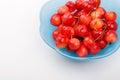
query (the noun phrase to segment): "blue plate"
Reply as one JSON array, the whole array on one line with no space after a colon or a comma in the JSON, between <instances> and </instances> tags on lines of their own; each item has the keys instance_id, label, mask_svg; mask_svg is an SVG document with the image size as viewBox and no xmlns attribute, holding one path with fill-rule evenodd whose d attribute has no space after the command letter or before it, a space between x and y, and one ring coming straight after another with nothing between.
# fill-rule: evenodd
<instances>
[{"instance_id":1,"label":"blue plate","mask_svg":"<svg viewBox=\"0 0 120 80\"><path fill-rule=\"evenodd\" d=\"M56 27L52 26L50 23L50 18L52 15L53 14L57 12L57 10L60 6L65 4L68 0L51 0L49 1L45 4L42 7L40 13L40 34L42 38L47 45L53 49L58 53L70 59L79 61L83 61L97 59L103 58L108 56L114 53L115 53L116 50L119 49L120 43L120 29L119 27L117 31L118 37L118 38L117 42L116 42L112 44L107 46L108 47L103 50L101 50L99 54L95 55L90 55L90 53L87 57L83 58L79 57L74 53L67 52L66 49L58 49L55 45L55 43L52 37L52 33L54 29L55 31ZM108 11L112 10L116 12L117 14L117 22L119 26L120 22L119 24L120 21L120 10L119 6L120 0L115 0L117 1L112 0L106 1L108 0L102 0L101 2L101 6L105 8Z\"/></svg>"}]
</instances>

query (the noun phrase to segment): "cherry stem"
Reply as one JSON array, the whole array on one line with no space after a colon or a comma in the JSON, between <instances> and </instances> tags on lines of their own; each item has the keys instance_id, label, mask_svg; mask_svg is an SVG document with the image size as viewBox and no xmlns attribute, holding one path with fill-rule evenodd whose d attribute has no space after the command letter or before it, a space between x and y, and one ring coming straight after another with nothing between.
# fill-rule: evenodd
<instances>
[{"instance_id":1,"label":"cherry stem","mask_svg":"<svg viewBox=\"0 0 120 80\"><path fill-rule=\"evenodd\" d=\"M90 15L93 10L91 9L87 15L88 17Z\"/></svg>"}]
</instances>

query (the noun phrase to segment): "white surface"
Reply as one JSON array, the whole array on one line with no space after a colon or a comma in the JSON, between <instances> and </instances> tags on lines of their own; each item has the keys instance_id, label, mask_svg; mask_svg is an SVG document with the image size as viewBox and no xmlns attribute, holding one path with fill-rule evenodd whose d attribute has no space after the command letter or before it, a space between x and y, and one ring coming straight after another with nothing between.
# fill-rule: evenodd
<instances>
[{"instance_id":1,"label":"white surface","mask_svg":"<svg viewBox=\"0 0 120 80\"><path fill-rule=\"evenodd\" d=\"M119 80L120 78L120 52L119 54L120 49L114 54L113 55L106 58L94 61L86 62L75 62L64 58L48 47L41 39L39 33L39 27L40 23L39 18L40 7L45 3L45 0L44 1L40 0L0 0L0 80L109 80L115 80L115 79Z\"/></svg>"}]
</instances>

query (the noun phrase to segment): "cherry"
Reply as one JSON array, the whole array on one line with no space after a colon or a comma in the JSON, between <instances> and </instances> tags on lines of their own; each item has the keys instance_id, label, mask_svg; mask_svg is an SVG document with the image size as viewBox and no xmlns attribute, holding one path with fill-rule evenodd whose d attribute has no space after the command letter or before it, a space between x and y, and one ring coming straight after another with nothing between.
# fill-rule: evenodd
<instances>
[{"instance_id":1,"label":"cherry","mask_svg":"<svg viewBox=\"0 0 120 80\"><path fill-rule=\"evenodd\" d=\"M76 35L80 37L83 37L88 36L89 31L88 30L87 26L83 25L78 25L78 26L74 28L75 32Z\"/></svg>"},{"instance_id":2,"label":"cherry","mask_svg":"<svg viewBox=\"0 0 120 80\"><path fill-rule=\"evenodd\" d=\"M90 0L90 1L95 8L99 7L101 2L101 0Z\"/></svg>"},{"instance_id":3,"label":"cherry","mask_svg":"<svg viewBox=\"0 0 120 80\"><path fill-rule=\"evenodd\" d=\"M104 23L101 19L97 18L95 19L93 19L90 23L90 28L95 30L102 29L104 24Z\"/></svg>"},{"instance_id":4,"label":"cherry","mask_svg":"<svg viewBox=\"0 0 120 80\"><path fill-rule=\"evenodd\" d=\"M88 49L82 44L78 50L77 49L76 54L80 57L86 57L88 54Z\"/></svg>"},{"instance_id":5,"label":"cherry","mask_svg":"<svg viewBox=\"0 0 120 80\"><path fill-rule=\"evenodd\" d=\"M68 26L63 26L61 32L62 34L69 38L73 37L75 33L74 34L74 29L72 27Z\"/></svg>"},{"instance_id":6,"label":"cherry","mask_svg":"<svg viewBox=\"0 0 120 80\"><path fill-rule=\"evenodd\" d=\"M56 14L52 15L52 16L50 20L51 24L55 26L59 26L61 23L61 16L59 14Z\"/></svg>"},{"instance_id":7,"label":"cherry","mask_svg":"<svg viewBox=\"0 0 120 80\"><path fill-rule=\"evenodd\" d=\"M111 11L107 12L106 12L105 16L104 16L107 21L115 21L117 16L117 14L115 12Z\"/></svg>"},{"instance_id":8,"label":"cherry","mask_svg":"<svg viewBox=\"0 0 120 80\"><path fill-rule=\"evenodd\" d=\"M98 46L102 49L103 49L107 46L107 42L103 40L99 40L101 41L97 42Z\"/></svg>"},{"instance_id":9,"label":"cherry","mask_svg":"<svg viewBox=\"0 0 120 80\"><path fill-rule=\"evenodd\" d=\"M81 8L86 12L88 12L94 9L94 6L92 5L93 4L88 1L85 1L81 4Z\"/></svg>"},{"instance_id":10,"label":"cherry","mask_svg":"<svg viewBox=\"0 0 120 80\"><path fill-rule=\"evenodd\" d=\"M103 18L106 12L104 8L100 7L98 7L95 12L94 10L91 14L92 19L99 18Z\"/></svg>"},{"instance_id":11,"label":"cherry","mask_svg":"<svg viewBox=\"0 0 120 80\"><path fill-rule=\"evenodd\" d=\"M83 10L81 11L76 11L74 14L75 16L80 17L82 15L86 15L87 13Z\"/></svg>"},{"instance_id":12,"label":"cherry","mask_svg":"<svg viewBox=\"0 0 120 80\"><path fill-rule=\"evenodd\" d=\"M71 12L75 11L76 7L75 9L75 3L71 1L68 1L65 5L68 7L70 12Z\"/></svg>"},{"instance_id":13,"label":"cherry","mask_svg":"<svg viewBox=\"0 0 120 80\"><path fill-rule=\"evenodd\" d=\"M118 36L117 37L117 33L113 30L108 30L106 34L105 35L105 41L111 43L112 43L116 41Z\"/></svg>"},{"instance_id":14,"label":"cherry","mask_svg":"<svg viewBox=\"0 0 120 80\"><path fill-rule=\"evenodd\" d=\"M98 41L103 39L104 38L104 34L103 29L98 29L100 30L93 30L92 33L92 37L96 40Z\"/></svg>"},{"instance_id":15,"label":"cherry","mask_svg":"<svg viewBox=\"0 0 120 80\"><path fill-rule=\"evenodd\" d=\"M90 23L92 19L91 16L83 15L81 15L80 18L80 23L84 25L89 25L89 23Z\"/></svg>"},{"instance_id":16,"label":"cherry","mask_svg":"<svg viewBox=\"0 0 120 80\"><path fill-rule=\"evenodd\" d=\"M53 39L56 41L56 39L60 32L61 31L57 29L53 31L52 34Z\"/></svg>"},{"instance_id":17,"label":"cherry","mask_svg":"<svg viewBox=\"0 0 120 80\"><path fill-rule=\"evenodd\" d=\"M107 28L110 30L115 30L116 31L118 27L118 24L114 21L107 21Z\"/></svg>"},{"instance_id":18,"label":"cherry","mask_svg":"<svg viewBox=\"0 0 120 80\"><path fill-rule=\"evenodd\" d=\"M88 36L84 38L83 42L85 46L86 46L89 50L91 46L92 47L95 43L94 39L92 37Z\"/></svg>"},{"instance_id":19,"label":"cherry","mask_svg":"<svg viewBox=\"0 0 120 80\"><path fill-rule=\"evenodd\" d=\"M82 9L81 4L85 1L83 0L76 0L75 4L77 9L80 10Z\"/></svg>"},{"instance_id":20,"label":"cherry","mask_svg":"<svg viewBox=\"0 0 120 80\"><path fill-rule=\"evenodd\" d=\"M59 48L63 48L67 47L68 42L68 38L62 35L58 35L56 39L56 46Z\"/></svg>"},{"instance_id":21,"label":"cherry","mask_svg":"<svg viewBox=\"0 0 120 80\"><path fill-rule=\"evenodd\" d=\"M72 50L76 50L80 47L80 43L79 39L75 38L71 38L68 43L68 47Z\"/></svg>"},{"instance_id":22,"label":"cherry","mask_svg":"<svg viewBox=\"0 0 120 80\"><path fill-rule=\"evenodd\" d=\"M91 54L95 55L99 53L100 51L100 47L99 46L95 44L95 45L92 46L89 51L90 51Z\"/></svg>"},{"instance_id":23,"label":"cherry","mask_svg":"<svg viewBox=\"0 0 120 80\"><path fill-rule=\"evenodd\" d=\"M72 25L75 21L74 15L69 12L65 13L62 17L62 21L64 25Z\"/></svg>"},{"instance_id":24,"label":"cherry","mask_svg":"<svg viewBox=\"0 0 120 80\"><path fill-rule=\"evenodd\" d=\"M61 6L60 8L59 6L58 13L58 14L62 15L70 10L69 9L67 6Z\"/></svg>"}]
</instances>

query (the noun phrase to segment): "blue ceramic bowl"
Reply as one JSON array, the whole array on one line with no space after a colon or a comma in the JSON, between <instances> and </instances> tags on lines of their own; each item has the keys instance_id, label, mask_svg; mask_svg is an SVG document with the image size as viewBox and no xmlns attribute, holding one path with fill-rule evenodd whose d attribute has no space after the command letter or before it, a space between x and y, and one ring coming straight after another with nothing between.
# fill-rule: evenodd
<instances>
[{"instance_id":1,"label":"blue ceramic bowl","mask_svg":"<svg viewBox=\"0 0 120 80\"><path fill-rule=\"evenodd\" d=\"M108 47L103 50L101 50L99 54L95 55L90 55L90 53L87 57L83 58L79 57L74 53L67 52L66 49L58 49L55 45L55 43L52 37L52 33L54 29L55 31L56 27L52 26L50 23L50 18L52 15L52 14L56 13L57 10L59 6L63 5L69 0L51 0L49 1L45 4L42 7L40 13L40 34L42 38L47 45L53 49L58 53L70 59L79 61L83 61L97 59L103 58L108 56L114 53L115 53L116 50L119 49L120 43L120 29L119 27L117 31L118 37L118 38L117 42L116 42L112 44L107 46ZM112 0L106 1L108 0L102 0L101 2L101 6L105 8L108 11L112 10L116 12L117 14L117 22L119 26L120 24L120 10L119 6L120 0L115 0L117 1Z\"/></svg>"}]
</instances>

